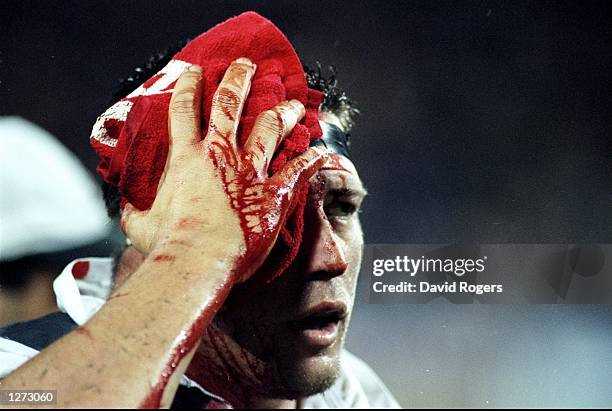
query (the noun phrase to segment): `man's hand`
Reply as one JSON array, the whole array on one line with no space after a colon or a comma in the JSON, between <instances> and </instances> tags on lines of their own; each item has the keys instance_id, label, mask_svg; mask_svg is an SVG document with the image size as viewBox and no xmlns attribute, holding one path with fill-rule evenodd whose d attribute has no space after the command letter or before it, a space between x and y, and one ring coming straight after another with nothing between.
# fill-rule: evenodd
<instances>
[{"instance_id":1,"label":"man's hand","mask_svg":"<svg viewBox=\"0 0 612 411\"><path fill-rule=\"evenodd\" d=\"M202 75L199 67L193 66L182 74L176 83L169 110L169 124L170 146L164 173L160 180L156 197L150 210L140 211L128 203L122 213L122 228L137 249L154 261L171 262L189 250L206 251L206 255L225 260L232 260L231 269L239 281L244 281L259 267L273 246L285 218L296 186L311 177L325 160L323 152L313 148L291 161L275 175L268 177L268 167L276 149L304 115L304 106L297 100L282 103L258 116L249 139L242 147L236 142L240 117L256 67L247 59L241 58L231 64L214 96L209 123L205 135L201 129L202 93Z\"/></svg>"},{"instance_id":2,"label":"man's hand","mask_svg":"<svg viewBox=\"0 0 612 411\"><path fill-rule=\"evenodd\" d=\"M236 137L240 116L255 68L249 60L239 59L230 66L214 97L209 125L205 137L200 129L202 90L201 74L196 66L182 74L177 82L170 105L169 120L170 147L164 173L160 181L156 198L150 210L140 211L128 204L122 214L122 226L134 245L147 257L120 289L116 290L92 319L45 349L2 381L4 389L31 389L52 388L58 391L58 407L155 407L170 405L180 379L198 346L202 334L236 282L246 280L267 256L283 223L296 185L312 176L325 159L321 151L311 150L293 160L275 175L268 177L267 168L276 148L304 114L304 107L297 101L285 102L258 117L247 142L239 148Z\"/></svg>"}]
</instances>

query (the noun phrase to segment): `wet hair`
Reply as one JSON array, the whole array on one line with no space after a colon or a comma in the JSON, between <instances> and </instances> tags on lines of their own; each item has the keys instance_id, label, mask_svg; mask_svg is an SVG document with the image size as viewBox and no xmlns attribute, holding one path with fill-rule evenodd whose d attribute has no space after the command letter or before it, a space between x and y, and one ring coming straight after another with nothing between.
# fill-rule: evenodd
<instances>
[{"instance_id":1,"label":"wet hair","mask_svg":"<svg viewBox=\"0 0 612 411\"><path fill-rule=\"evenodd\" d=\"M343 89L338 87L335 66L328 66L329 75L325 74L321 65L318 61L314 70L304 65L304 71L308 87L322 92L324 97L320 110L335 115L339 120L344 130L347 134L352 128L359 113L355 103L348 97ZM131 75L121 80L118 89L113 95L110 105L114 104L133 91L168 64L172 57L182 49L191 39L187 39L177 45L152 55L142 67L137 67ZM103 181L102 186L103 196L109 217L113 218L119 216L121 197L116 187Z\"/></svg>"},{"instance_id":2,"label":"wet hair","mask_svg":"<svg viewBox=\"0 0 612 411\"><path fill-rule=\"evenodd\" d=\"M317 62L316 69L312 69L304 65L304 70L309 89L310 88L321 91L325 96L321 105L321 111L327 112L336 116L339 120L342 126L343 131L347 133L354 127L356 118L360 113L354 101L349 98L344 90L337 85L336 71L334 66L329 66L328 70L330 74L329 77L323 76L321 63Z\"/></svg>"}]
</instances>

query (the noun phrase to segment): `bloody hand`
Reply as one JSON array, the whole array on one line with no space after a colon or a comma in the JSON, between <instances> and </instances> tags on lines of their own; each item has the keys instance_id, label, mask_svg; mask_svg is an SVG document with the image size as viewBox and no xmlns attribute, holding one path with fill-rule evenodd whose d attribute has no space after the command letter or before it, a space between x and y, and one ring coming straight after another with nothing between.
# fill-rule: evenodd
<instances>
[{"instance_id":1,"label":"bloody hand","mask_svg":"<svg viewBox=\"0 0 612 411\"><path fill-rule=\"evenodd\" d=\"M155 200L149 210L141 211L128 203L122 212L122 226L127 236L138 250L155 261L171 263L182 258L205 258L228 262L228 270L234 273L237 281L244 281L259 267L273 246L285 218L296 187L315 173L325 160L324 151L314 148L290 161L273 176L268 177L268 166L278 146L305 114L303 105L297 100L284 102L258 116L250 136L243 146L239 146L236 137L241 114L256 67L248 59L240 58L230 65L213 98L210 119L206 133L201 131L202 75L198 66L192 66L178 78L169 107L169 124L170 146L164 172L160 180Z\"/></svg>"}]
</instances>

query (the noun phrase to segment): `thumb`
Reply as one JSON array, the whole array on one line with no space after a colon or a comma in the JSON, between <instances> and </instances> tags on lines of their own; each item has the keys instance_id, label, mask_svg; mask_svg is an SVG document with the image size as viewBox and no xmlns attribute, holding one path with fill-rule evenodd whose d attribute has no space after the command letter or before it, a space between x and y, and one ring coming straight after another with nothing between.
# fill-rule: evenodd
<instances>
[{"instance_id":1,"label":"thumb","mask_svg":"<svg viewBox=\"0 0 612 411\"><path fill-rule=\"evenodd\" d=\"M146 219L147 211L141 211L129 203L127 203L121 213L121 229L125 235L131 242L137 250L147 255L149 251L150 245L147 240L151 235Z\"/></svg>"}]
</instances>

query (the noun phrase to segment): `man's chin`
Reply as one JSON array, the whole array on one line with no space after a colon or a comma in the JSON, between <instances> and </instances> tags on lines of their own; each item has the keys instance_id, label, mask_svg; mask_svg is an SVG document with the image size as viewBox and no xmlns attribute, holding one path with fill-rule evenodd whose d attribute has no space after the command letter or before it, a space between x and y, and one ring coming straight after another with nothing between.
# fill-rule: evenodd
<instances>
[{"instance_id":1,"label":"man's chin","mask_svg":"<svg viewBox=\"0 0 612 411\"><path fill-rule=\"evenodd\" d=\"M339 355L323 355L306 357L295 362L289 367L283 369L279 367L278 371L282 387L279 387L279 392L273 394L279 398L292 399L300 399L320 393L330 388L334 383L338 377L340 372L340 360Z\"/></svg>"},{"instance_id":2,"label":"man's chin","mask_svg":"<svg viewBox=\"0 0 612 411\"><path fill-rule=\"evenodd\" d=\"M341 365L340 356L344 342L346 322L340 324L334 343L326 347L319 347L309 343L301 337L292 341L292 354L288 355L277 354L274 364L276 380L285 392L282 398L293 399L299 399L320 393L330 388L339 377Z\"/></svg>"}]
</instances>

